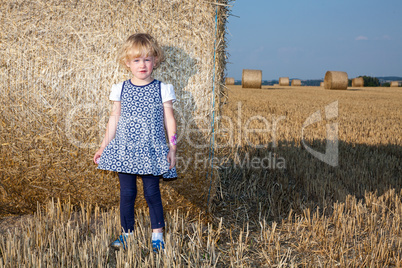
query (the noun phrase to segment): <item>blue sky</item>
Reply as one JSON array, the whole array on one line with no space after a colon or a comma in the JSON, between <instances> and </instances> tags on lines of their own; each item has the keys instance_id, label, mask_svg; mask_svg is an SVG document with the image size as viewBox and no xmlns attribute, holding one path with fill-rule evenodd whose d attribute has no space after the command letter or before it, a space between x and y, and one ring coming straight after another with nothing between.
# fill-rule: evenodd
<instances>
[{"instance_id":1,"label":"blue sky","mask_svg":"<svg viewBox=\"0 0 402 268\"><path fill-rule=\"evenodd\" d=\"M262 70L263 80L271 80L283 77L306 79L320 79L324 77L327 70L348 72L349 79L360 75L379 76L402 76L402 0L248 0L236 0L231 10L234 16L230 16L227 24L228 32L228 49L229 57L227 67L227 76L240 80L243 69L257 69Z\"/></svg>"}]
</instances>

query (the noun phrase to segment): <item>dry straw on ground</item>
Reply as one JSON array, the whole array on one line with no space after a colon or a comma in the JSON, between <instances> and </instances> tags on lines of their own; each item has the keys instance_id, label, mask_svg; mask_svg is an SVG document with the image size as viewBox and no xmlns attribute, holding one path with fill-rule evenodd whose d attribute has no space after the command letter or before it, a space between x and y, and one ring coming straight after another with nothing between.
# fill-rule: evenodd
<instances>
[{"instance_id":1,"label":"dry straw on ground","mask_svg":"<svg viewBox=\"0 0 402 268\"><path fill-rule=\"evenodd\" d=\"M291 86L301 86L301 80L297 79L293 79L291 82Z\"/></svg>"},{"instance_id":2,"label":"dry straw on ground","mask_svg":"<svg viewBox=\"0 0 402 268\"><path fill-rule=\"evenodd\" d=\"M245 88L261 88L262 80L262 72L261 70L257 70L243 69L242 74L242 87Z\"/></svg>"},{"instance_id":3,"label":"dry straw on ground","mask_svg":"<svg viewBox=\"0 0 402 268\"><path fill-rule=\"evenodd\" d=\"M279 85L282 86L289 86L289 77L280 77L279 80Z\"/></svg>"},{"instance_id":4,"label":"dry straw on ground","mask_svg":"<svg viewBox=\"0 0 402 268\"><path fill-rule=\"evenodd\" d=\"M348 76L346 72L336 71L327 71L325 75L324 81L324 85L325 89L336 89L343 90L347 89L348 83Z\"/></svg>"},{"instance_id":5,"label":"dry straw on ground","mask_svg":"<svg viewBox=\"0 0 402 268\"><path fill-rule=\"evenodd\" d=\"M234 85L235 83L235 79L232 77L226 77L225 80L225 85Z\"/></svg>"},{"instance_id":6,"label":"dry straw on ground","mask_svg":"<svg viewBox=\"0 0 402 268\"><path fill-rule=\"evenodd\" d=\"M363 77L359 77L352 79L352 87L364 87L364 81Z\"/></svg>"},{"instance_id":7,"label":"dry straw on ground","mask_svg":"<svg viewBox=\"0 0 402 268\"><path fill-rule=\"evenodd\" d=\"M1 13L0 28L0 86L1 90L0 139L0 171L1 175L0 194L0 212L19 212L36 208L36 201L42 201L51 196L69 199L73 202L86 201L106 205L115 204L118 200L118 182L114 174L97 170L91 159L97 149L104 134L110 106L108 98L112 84L120 82L130 77L128 72L119 68L116 58L118 49L128 36L136 32L148 32L156 38L166 54L166 61L155 71L155 78L174 85L177 98L174 108L178 122L179 148L179 180L164 185L162 191L167 200L166 206L187 207L205 205L209 186L204 166L194 167L193 162L187 164L188 169L184 170L182 161L193 160L197 152L199 159L207 159L214 100L216 116L223 96L223 76L225 65L225 26L228 8L226 0L212 1L185 0L181 1L144 0L124 1L101 0L97 1L24 1L2 0L0 4ZM215 192L212 186L211 195Z\"/></svg>"},{"instance_id":8,"label":"dry straw on ground","mask_svg":"<svg viewBox=\"0 0 402 268\"><path fill-rule=\"evenodd\" d=\"M393 81L390 83L390 87L399 87L399 83L401 83L397 81Z\"/></svg>"},{"instance_id":9,"label":"dry straw on ground","mask_svg":"<svg viewBox=\"0 0 402 268\"><path fill-rule=\"evenodd\" d=\"M209 223L204 223L201 219L178 211L166 212L165 251L158 253L152 253L149 225L149 215L140 210L136 212L136 226L133 236L127 239L128 249L123 251L114 251L109 246L111 240L120 233L118 211L112 210L106 212L97 207L82 205L80 211L73 211L71 204L50 202L43 209L39 208L34 216L23 218L11 227L0 226L0 267L125 267L338 267L402 267L402 229L400 228L402 211L402 192L391 190L380 196L368 192L361 200L349 195L344 202L333 204L333 211L326 216L306 208L301 214L296 214L291 210L281 222L270 222L262 217L251 223L244 217L240 226L233 225L220 217Z\"/></svg>"}]
</instances>

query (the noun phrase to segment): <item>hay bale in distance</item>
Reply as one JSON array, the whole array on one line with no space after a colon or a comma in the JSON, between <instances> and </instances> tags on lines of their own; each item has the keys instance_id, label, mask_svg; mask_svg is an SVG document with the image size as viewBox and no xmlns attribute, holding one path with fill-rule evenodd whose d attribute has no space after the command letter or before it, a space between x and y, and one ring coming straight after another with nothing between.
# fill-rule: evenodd
<instances>
[{"instance_id":1,"label":"hay bale in distance","mask_svg":"<svg viewBox=\"0 0 402 268\"><path fill-rule=\"evenodd\" d=\"M325 75L324 81L324 85L325 89L327 89L346 90L348 85L348 76L346 72L336 71L327 71Z\"/></svg>"},{"instance_id":2,"label":"hay bale in distance","mask_svg":"<svg viewBox=\"0 0 402 268\"><path fill-rule=\"evenodd\" d=\"M324 82L320 82L320 87L324 87Z\"/></svg>"},{"instance_id":3,"label":"hay bale in distance","mask_svg":"<svg viewBox=\"0 0 402 268\"><path fill-rule=\"evenodd\" d=\"M390 83L390 87L399 87L399 81L393 81Z\"/></svg>"},{"instance_id":4,"label":"hay bale in distance","mask_svg":"<svg viewBox=\"0 0 402 268\"><path fill-rule=\"evenodd\" d=\"M301 86L301 80L297 79L293 79L291 82L291 86Z\"/></svg>"},{"instance_id":5,"label":"hay bale in distance","mask_svg":"<svg viewBox=\"0 0 402 268\"><path fill-rule=\"evenodd\" d=\"M235 83L235 79L232 77L226 77L225 80L225 85L234 85Z\"/></svg>"},{"instance_id":6,"label":"hay bale in distance","mask_svg":"<svg viewBox=\"0 0 402 268\"><path fill-rule=\"evenodd\" d=\"M279 85L282 86L289 86L289 77L280 77L279 80Z\"/></svg>"},{"instance_id":7,"label":"hay bale in distance","mask_svg":"<svg viewBox=\"0 0 402 268\"><path fill-rule=\"evenodd\" d=\"M242 74L242 88L261 88L262 80L262 71L260 70L243 69Z\"/></svg>"},{"instance_id":8,"label":"hay bale in distance","mask_svg":"<svg viewBox=\"0 0 402 268\"><path fill-rule=\"evenodd\" d=\"M352 79L352 87L364 87L364 81L363 77L359 77Z\"/></svg>"}]
</instances>

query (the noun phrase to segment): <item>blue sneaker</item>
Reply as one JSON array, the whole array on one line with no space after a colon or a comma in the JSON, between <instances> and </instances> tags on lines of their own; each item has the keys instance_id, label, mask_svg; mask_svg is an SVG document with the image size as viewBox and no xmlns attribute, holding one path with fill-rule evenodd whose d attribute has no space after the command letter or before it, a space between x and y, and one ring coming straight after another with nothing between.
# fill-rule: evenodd
<instances>
[{"instance_id":1,"label":"blue sneaker","mask_svg":"<svg viewBox=\"0 0 402 268\"><path fill-rule=\"evenodd\" d=\"M122 234L124 235L120 235L113 243L112 241L111 247L117 250L121 248L123 248L125 250L127 247L127 241L126 239L128 235Z\"/></svg>"},{"instance_id":2,"label":"blue sneaker","mask_svg":"<svg viewBox=\"0 0 402 268\"><path fill-rule=\"evenodd\" d=\"M157 252L156 253L161 250L165 249L164 245L164 241L158 240L152 240L152 242L153 252Z\"/></svg>"}]
</instances>

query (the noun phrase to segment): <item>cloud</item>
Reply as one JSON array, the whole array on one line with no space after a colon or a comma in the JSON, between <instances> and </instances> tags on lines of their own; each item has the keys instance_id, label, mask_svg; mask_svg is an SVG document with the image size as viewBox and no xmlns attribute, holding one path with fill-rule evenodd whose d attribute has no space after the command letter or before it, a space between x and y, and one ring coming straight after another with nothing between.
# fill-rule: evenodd
<instances>
[{"instance_id":1,"label":"cloud","mask_svg":"<svg viewBox=\"0 0 402 268\"><path fill-rule=\"evenodd\" d=\"M368 40L368 37L360 35L361 36L357 36L355 39L356 41L367 40Z\"/></svg>"}]
</instances>

